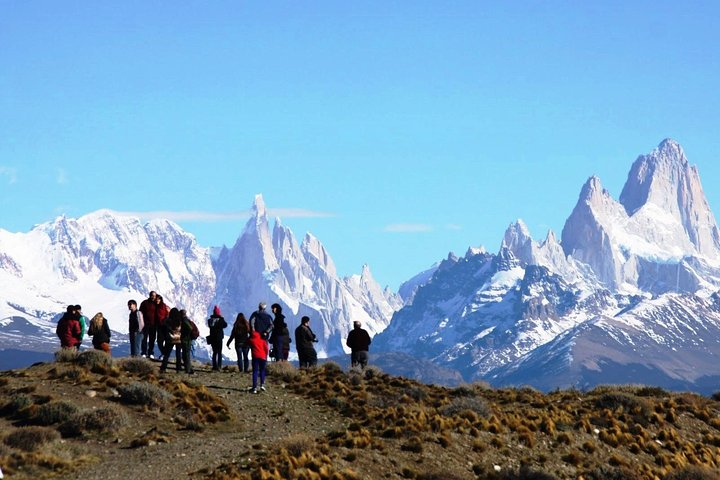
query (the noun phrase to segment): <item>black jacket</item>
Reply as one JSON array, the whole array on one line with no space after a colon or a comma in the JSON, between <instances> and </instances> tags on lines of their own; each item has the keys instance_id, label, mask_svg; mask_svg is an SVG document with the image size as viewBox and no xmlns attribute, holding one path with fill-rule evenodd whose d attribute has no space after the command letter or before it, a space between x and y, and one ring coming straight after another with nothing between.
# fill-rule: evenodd
<instances>
[{"instance_id":1,"label":"black jacket","mask_svg":"<svg viewBox=\"0 0 720 480\"><path fill-rule=\"evenodd\" d=\"M97 328L94 322L90 322L88 333L88 335L93 336L92 343L94 347L98 348L104 343L109 343L111 335L107 320L103 318L101 327Z\"/></svg>"},{"instance_id":2,"label":"black jacket","mask_svg":"<svg viewBox=\"0 0 720 480\"><path fill-rule=\"evenodd\" d=\"M305 350L314 350L314 346L313 343L317 341L317 337L312 331L309 326L303 326L302 324L296 328L295 333L296 347L298 351Z\"/></svg>"},{"instance_id":3,"label":"black jacket","mask_svg":"<svg viewBox=\"0 0 720 480\"><path fill-rule=\"evenodd\" d=\"M208 324L210 331L210 336L213 341L222 341L224 337L224 330L228 325L223 316L217 316L213 314L208 320Z\"/></svg>"},{"instance_id":4,"label":"black jacket","mask_svg":"<svg viewBox=\"0 0 720 480\"><path fill-rule=\"evenodd\" d=\"M346 344L353 352L364 351L368 351L371 343L371 339L367 331L361 328L355 328L349 332Z\"/></svg>"}]
</instances>

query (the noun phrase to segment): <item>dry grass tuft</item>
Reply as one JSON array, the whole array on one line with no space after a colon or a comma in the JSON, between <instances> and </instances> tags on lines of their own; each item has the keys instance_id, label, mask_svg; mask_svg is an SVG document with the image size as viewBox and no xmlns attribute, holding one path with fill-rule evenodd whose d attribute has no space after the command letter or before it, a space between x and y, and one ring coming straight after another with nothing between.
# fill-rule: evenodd
<instances>
[{"instance_id":1,"label":"dry grass tuft","mask_svg":"<svg viewBox=\"0 0 720 480\"><path fill-rule=\"evenodd\" d=\"M689 466L670 473L663 478L663 480L716 480L720 479L720 475L717 471L713 471L709 469L695 466Z\"/></svg>"},{"instance_id":2,"label":"dry grass tuft","mask_svg":"<svg viewBox=\"0 0 720 480\"><path fill-rule=\"evenodd\" d=\"M36 451L46 444L59 439L60 435L57 431L49 427L35 426L22 427L15 430L5 437L4 442L8 446L28 452L32 452Z\"/></svg>"},{"instance_id":3,"label":"dry grass tuft","mask_svg":"<svg viewBox=\"0 0 720 480\"><path fill-rule=\"evenodd\" d=\"M78 354L75 363L83 367L92 371L92 372L104 374L111 368L113 363L111 357L103 351L93 349L84 351Z\"/></svg>"},{"instance_id":4,"label":"dry grass tuft","mask_svg":"<svg viewBox=\"0 0 720 480\"><path fill-rule=\"evenodd\" d=\"M107 432L114 431L126 425L129 419L125 411L120 408L113 406L110 406L77 413L61 425L59 429L63 436L69 437L73 437L82 435L88 431L99 432Z\"/></svg>"},{"instance_id":5,"label":"dry grass tuft","mask_svg":"<svg viewBox=\"0 0 720 480\"><path fill-rule=\"evenodd\" d=\"M155 372L155 367L151 361L145 358L139 357L132 357L119 360L116 365L122 370L135 375L144 376Z\"/></svg>"},{"instance_id":6,"label":"dry grass tuft","mask_svg":"<svg viewBox=\"0 0 720 480\"><path fill-rule=\"evenodd\" d=\"M485 399L477 397L459 397L452 400L451 402L440 409L440 413L445 416L455 416L460 415L464 412L469 411L474 413L481 417L486 419L490 418L493 412Z\"/></svg>"},{"instance_id":7,"label":"dry grass tuft","mask_svg":"<svg viewBox=\"0 0 720 480\"><path fill-rule=\"evenodd\" d=\"M61 363L72 363L76 361L78 354L77 350L71 349L62 349L55 352L54 356L56 362Z\"/></svg>"},{"instance_id":8,"label":"dry grass tuft","mask_svg":"<svg viewBox=\"0 0 720 480\"><path fill-rule=\"evenodd\" d=\"M299 457L304 453L316 451L314 439L305 434L299 433L290 436L278 442L277 447L286 451L293 457Z\"/></svg>"},{"instance_id":9,"label":"dry grass tuft","mask_svg":"<svg viewBox=\"0 0 720 480\"><path fill-rule=\"evenodd\" d=\"M35 411L30 420L33 423L46 426L64 422L68 420L79 411L78 407L69 401L61 400L40 405Z\"/></svg>"},{"instance_id":10,"label":"dry grass tuft","mask_svg":"<svg viewBox=\"0 0 720 480\"><path fill-rule=\"evenodd\" d=\"M267 366L267 374L272 378L276 378L288 382L296 380L301 374L298 368L296 368L291 362L269 362Z\"/></svg>"},{"instance_id":11,"label":"dry grass tuft","mask_svg":"<svg viewBox=\"0 0 720 480\"><path fill-rule=\"evenodd\" d=\"M128 404L139 405L159 406L167 403L173 397L166 390L153 384L146 382L134 382L127 385L122 385L118 387L118 391L123 402Z\"/></svg>"}]
</instances>

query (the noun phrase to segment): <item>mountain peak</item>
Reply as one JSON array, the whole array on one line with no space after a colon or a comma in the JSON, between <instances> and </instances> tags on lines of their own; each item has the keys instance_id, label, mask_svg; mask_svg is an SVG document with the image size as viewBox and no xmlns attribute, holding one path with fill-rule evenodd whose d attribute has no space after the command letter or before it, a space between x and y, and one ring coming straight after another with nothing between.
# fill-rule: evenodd
<instances>
[{"instance_id":1,"label":"mountain peak","mask_svg":"<svg viewBox=\"0 0 720 480\"><path fill-rule=\"evenodd\" d=\"M603 188L601 181L599 177L593 174L586 182L583 186L581 190L580 197L581 200L590 201L597 196L605 194L608 192Z\"/></svg>"},{"instance_id":2,"label":"mountain peak","mask_svg":"<svg viewBox=\"0 0 720 480\"><path fill-rule=\"evenodd\" d=\"M256 194L254 200L252 209L254 217L261 217L266 216L266 208L264 200L262 194Z\"/></svg>"}]
</instances>

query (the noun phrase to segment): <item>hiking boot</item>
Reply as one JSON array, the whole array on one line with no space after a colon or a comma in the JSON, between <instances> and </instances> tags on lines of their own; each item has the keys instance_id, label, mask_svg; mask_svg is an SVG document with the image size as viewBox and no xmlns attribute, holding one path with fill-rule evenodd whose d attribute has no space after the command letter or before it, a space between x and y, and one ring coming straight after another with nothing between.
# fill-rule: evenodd
<instances>
[{"instance_id":1,"label":"hiking boot","mask_svg":"<svg viewBox=\"0 0 720 480\"><path fill-rule=\"evenodd\" d=\"M264 385L262 385L258 388L262 391L266 391L266 387L265 389Z\"/></svg>"},{"instance_id":2,"label":"hiking boot","mask_svg":"<svg viewBox=\"0 0 720 480\"><path fill-rule=\"evenodd\" d=\"M250 391L251 394L258 394L259 392L259 390L255 388L251 388Z\"/></svg>"}]
</instances>

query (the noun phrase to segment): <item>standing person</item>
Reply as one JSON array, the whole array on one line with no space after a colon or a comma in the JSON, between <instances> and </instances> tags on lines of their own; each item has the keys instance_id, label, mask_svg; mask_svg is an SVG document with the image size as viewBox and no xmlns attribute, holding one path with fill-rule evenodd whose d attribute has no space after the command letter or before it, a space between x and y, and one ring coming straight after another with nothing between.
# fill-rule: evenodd
<instances>
[{"instance_id":1,"label":"standing person","mask_svg":"<svg viewBox=\"0 0 720 480\"><path fill-rule=\"evenodd\" d=\"M182 353L182 358L186 374L194 374L194 370L192 369L191 356L191 345L193 341L193 328L191 320L187 316L186 310L180 310L181 326L181 340L180 344Z\"/></svg>"},{"instance_id":2,"label":"standing person","mask_svg":"<svg viewBox=\"0 0 720 480\"><path fill-rule=\"evenodd\" d=\"M151 291L148 298L142 301L139 307L140 312L142 313L145 324L141 348L141 355L144 357L154 358L154 346L156 339L157 331L155 319L156 297L157 295L155 291Z\"/></svg>"},{"instance_id":3,"label":"standing person","mask_svg":"<svg viewBox=\"0 0 720 480\"><path fill-rule=\"evenodd\" d=\"M137 303L135 300L128 300L129 318L129 328L130 350L131 357L136 357L138 354L138 348L142 342L144 326L144 320L142 312L138 310Z\"/></svg>"},{"instance_id":4,"label":"standing person","mask_svg":"<svg viewBox=\"0 0 720 480\"><path fill-rule=\"evenodd\" d=\"M242 312L238 314L228 341L226 346L230 347L230 343L235 342L235 347L239 372L249 372L249 360L248 356L250 347L247 342L249 338L250 330L249 323Z\"/></svg>"},{"instance_id":5,"label":"standing person","mask_svg":"<svg viewBox=\"0 0 720 480\"><path fill-rule=\"evenodd\" d=\"M81 329L81 332L77 348L79 349L87 331L89 321L87 317L83 315L81 305L75 305L74 308L77 314Z\"/></svg>"},{"instance_id":6,"label":"standing person","mask_svg":"<svg viewBox=\"0 0 720 480\"><path fill-rule=\"evenodd\" d=\"M273 327L273 318L265 311L266 305L263 301L258 305L258 310L252 313L249 320L251 331L257 331L263 340L268 341Z\"/></svg>"},{"instance_id":7,"label":"standing person","mask_svg":"<svg viewBox=\"0 0 720 480\"><path fill-rule=\"evenodd\" d=\"M267 359L269 351L268 342L261 338L260 334L256 331L252 331L248 342L252 353L253 383L250 392L255 394L266 390L264 386L266 375L266 371Z\"/></svg>"},{"instance_id":8,"label":"standing person","mask_svg":"<svg viewBox=\"0 0 720 480\"><path fill-rule=\"evenodd\" d=\"M165 350L164 342L167 337L167 331L165 325L165 323L169 313L169 308L164 302L164 300L162 296L158 294L155 300L155 320L157 336L157 342L160 353L162 354Z\"/></svg>"},{"instance_id":9,"label":"standing person","mask_svg":"<svg viewBox=\"0 0 720 480\"><path fill-rule=\"evenodd\" d=\"M60 340L62 349L71 349L76 350L80 343L81 328L79 321L79 315L76 313L74 305L69 305L59 321L56 328L56 333Z\"/></svg>"},{"instance_id":10,"label":"standing person","mask_svg":"<svg viewBox=\"0 0 720 480\"><path fill-rule=\"evenodd\" d=\"M182 344L181 346L182 334L181 330L182 324L182 317L180 311L176 308L172 308L169 313L165 325L166 336L165 343L165 349L163 353L163 360L160 368L160 372L163 373L166 371L170 354L174 346L176 353L176 371L180 373L182 361Z\"/></svg>"},{"instance_id":11,"label":"standing person","mask_svg":"<svg viewBox=\"0 0 720 480\"><path fill-rule=\"evenodd\" d=\"M282 311L282 306L275 302L271 307L271 310L275 316L273 323L273 327L269 342L273 345L272 351L273 350L275 360L280 361L287 360L287 356L283 356L283 351L288 331L285 321L285 317Z\"/></svg>"},{"instance_id":12,"label":"standing person","mask_svg":"<svg viewBox=\"0 0 720 480\"><path fill-rule=\"evenodd\" d=\"M296 346L298 354L300 368L314 367L317 363L317 353L314 347L313 343L318 341L316 336L309 326L310 318L304 315L301 319L301 324L296 328L295 332Z\"/></svg>"},{"instance_id":13,"label":"standing person","mask_svg":"<svg viewBox=\"0 0 720 480\"><path fill-rule=\"evenodd\" d=\"M347 339L346 344L351 350L351 363L352 367L359 366L364 369L367 365L369 356L368 352L371 339L367 331L361 328L361 321L354 321L353 324L354 328L349 333Z\"/></svg>"},{"instance_id":14,"label":"standing person","mask_svg":"<svg viewBox=\"0 0 720 480\"><path fill-rule=\"evenodd\" d=\"M97 350L101 350L110 355L110 340L111 334L107 320L100 311L93 316L87 334L93 337L92 341L93 347Z\"/></svg>"},{"instance_id":15,"label":"standing person","mask_svg":"<svg viewBox=\"0 0 720 480\"><path fill-rule=\"evenodd\" d=\"M215 305L212 314L208 320L208 326L210 330L210 335L207 337L212 348L212 370L220 370L222 363L222 353L224 334L224 330L227 326L227 323L221 313L219 306Z\"/></svg>"}]
</instances>

